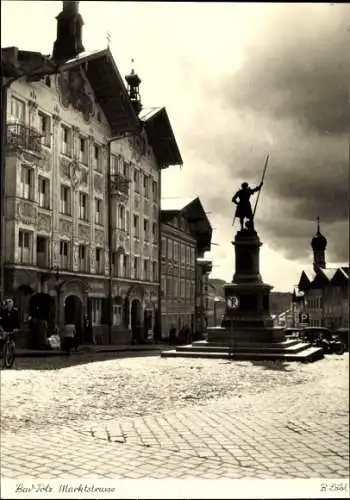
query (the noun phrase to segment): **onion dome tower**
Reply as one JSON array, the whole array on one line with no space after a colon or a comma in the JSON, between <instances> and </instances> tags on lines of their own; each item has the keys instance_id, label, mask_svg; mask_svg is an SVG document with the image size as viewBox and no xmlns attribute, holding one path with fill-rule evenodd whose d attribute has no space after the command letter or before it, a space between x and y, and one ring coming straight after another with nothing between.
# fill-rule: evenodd
<instances>
[{"instance_id":1,"label":"onion dome tower","mask_svg":"<svg viewBox=\"0 0 350 500\"><path fill-rule=\"evenodd\" d=\"M141 97L140 96L139 87L141 83L141 79L139 77L135 72L133 68L130 74L125 76L125 79L128 85L128 92L130 100L134 108L137 115L139 114L142 109ZM132 64L134 61L132 58Z\"/></svg>"},{"instance_id":2,"label":"onion dome tower","mask_svg":"<svg viewBox=\"0 0 350 500\"><path fill-rule=\"evenodd\" d=\"M321 218L317 217L317 230L316 235L312 238L311 245L313 251L314 257L313 266L316 273L319 268L326 269L325 252L327 244L327 239L321 234L320 229L320 219Z\"/></svg>"}]
</instances>

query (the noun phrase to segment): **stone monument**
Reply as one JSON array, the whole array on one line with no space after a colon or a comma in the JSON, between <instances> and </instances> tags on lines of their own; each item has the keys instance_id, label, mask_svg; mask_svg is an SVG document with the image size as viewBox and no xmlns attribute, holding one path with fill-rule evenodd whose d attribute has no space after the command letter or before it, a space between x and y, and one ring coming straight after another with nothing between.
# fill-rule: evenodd
<instances>
[{"instance_id":1,"label":"stone monument","mask_svg":"<svg viewBox=\"0 0 350 500\"><path fill-rule=\"evenodd\" d=\"M245 359L281 359L287 361L310 361L323 358L323 352L321 348L313 347L296 339L286 339L283 328L274 326L270 313L269 298L272 286L263 282L260 272L260 248L262 244L254 226L254 214L251 208L249 198L255 192L261 190L262 184L252 190L247 183L242 183L242 189L231 199L237 206L235 218L239 218L241 227L232 242L235 253L235 270L232 281L224 285L226 304L224 316L220 327L208 327L206 333L207 340L195 342L187 346L179 346L174 350L164 351L160 354L164 357L182 356L187 357L205 357Z\"/></svg>"}]
</instances>

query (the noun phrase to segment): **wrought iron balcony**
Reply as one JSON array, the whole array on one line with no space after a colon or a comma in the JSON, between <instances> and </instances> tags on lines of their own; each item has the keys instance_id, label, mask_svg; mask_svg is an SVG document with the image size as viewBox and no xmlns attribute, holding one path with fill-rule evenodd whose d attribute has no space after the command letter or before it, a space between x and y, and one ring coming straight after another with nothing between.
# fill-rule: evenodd
<instances>
[{"instance_id":1,"label":"wrought iron balcony","mask_svg":"<svg viewBox=\"0 0 350 500\"><path fill-rule=\"evenodd\" d=\"M113 174L115 175L111 175L111 192L112 196L116 196L121 195L128 196L129 194L129 187L130 179L120 174Z\"/></svg>"},{"instance_id":2,"label":"wrought iron balcony","mask_svg":"<svg viewBox=\"0 0 350 500\"><path fill-rule=\"evenodd\" d=\"M41 135L39 132L32 128L20 123L7 123L7 146L6 146L9 151L15 151L19 149L22 149L34 152L40 155L41 149Z\"/></svg>"}]
</instances>

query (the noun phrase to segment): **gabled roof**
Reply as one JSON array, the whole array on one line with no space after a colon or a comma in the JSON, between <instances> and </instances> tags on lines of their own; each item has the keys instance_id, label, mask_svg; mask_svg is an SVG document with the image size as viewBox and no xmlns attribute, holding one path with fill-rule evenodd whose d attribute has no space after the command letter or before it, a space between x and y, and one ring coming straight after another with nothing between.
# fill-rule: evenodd
<instances>
[{"instance_id":1,"label":"gabled roof","mask_svg":"<svg viewBox=\"0 0 350 500\"><path fill-rule=\"evenodd\" d=\"M312 287L317 288L324 286L328 284L334 285L337 283L341 283L345 284L349 279L349 267L342 266L338 267L318 268L317 273L311 268L304 269L301 274L298 286L300 290L304 290Z\"/></svg>"},{"instance_id":2,"label":"gabled roof","mask_svg":"<svg viewBox=\"0 0 350 500\"><path fill-rule=\"evenodd\" d=\"M119 136L129 132L133 133L141 129L140 122L130 101L126 87L109 48L98 51L81 53L76 58L66 61L59 65L46 56L38 52L22 51L14 47L1 49L2 58L5 53L5 59L2 63L2 68L9 72L16 70L16 76L26 75L30 74L29 79L38 80L40 76L67 71L82 66L96 97L97 101L101 107L110 125L113 135Z\"/></svg>"},{"instance_id":3,"label":"gabled roof","mask_svg":"<svg viewBox=\"0 0 350 500\"><path fill-rule=\"evenodd\" d=\"M350 273L350 267L341 266L340 268L339 268L342 272L347 278L348 279L349 279Z\"/></svg>"},{"instance_id":4,"label":"gabled roof","mask_svg":"<svg viewBox=\"0 0 350 500\"><path fill-rule=\"evenodd\" d=\"M346 271L346 269L339 267L334 274L331 280L331 283L336 286L336 285L341 286L346 286L347 283L348 285L349 279L349 275Z\"/></svg>"},{"instance_id":5,"label":"gabled roof","mask_svg":"<svg viewBox=\"0 0 350 500\"><path fill-rule=\"evenodd\" d=\"M110 50L108 48L103 50L89 53L82 53L72 60L66 61L62 68L62 71L68 70L79 65L83 65L84 71L93 89L97 101L100 105L111 127L113 135L121 135L129 132L131 133L140 130L140 123L138 118L132 105L126 88Z\"/></svg>"},{"instance_id":6,"label":"gabled roof","mask_svg":"<svg viewBox=\"0 0 350 500\"><path fill-rule=\"evenodd\" d=\"M183 209L193 201L197 198L195 197L188 197L186 198L162 198L161 201L161 210L165 212L177 212L182 210Z\"/></svg>"},{"instance_id":7,"label":"gabled roof","mask_svg":"<svg viewBox=\"0 0 350 500\"><path fill-rule=\"evenodd\" d=\"M212 228L202 205L198 197L184 199L184 198L177 199L173 198L163 198L161 201L161 222L166 223L175 216L181 213L182 216L186 219L195 238L196 238L198 251L201 253L206 251L210 251L212 234Z\"/></svg>"},{"instance_id":8,"label":"gabled roof","mask_svg":"<svg viewBox=\"0 0 350 500\"><path fill-rule=\"evenodd\" d=\"M338 269L339 268L327 268L325 269L321 268L320 271L329 281L333 278Z\"/></svg>"},{"instance_id":9,"label":"gabled roof","mask_svg":"<svg viewBox=\"0 0 350 500\"><path fill-rule=\"evenodd\" d=\"M164 107L160 108L155 108L145 109L140 113L139 118L144 124L148 139L153 149L158 165L162 168L166 168L170 166L183 164L182 158L174 135L166 109Z\"/></svg>"}]
</instances>

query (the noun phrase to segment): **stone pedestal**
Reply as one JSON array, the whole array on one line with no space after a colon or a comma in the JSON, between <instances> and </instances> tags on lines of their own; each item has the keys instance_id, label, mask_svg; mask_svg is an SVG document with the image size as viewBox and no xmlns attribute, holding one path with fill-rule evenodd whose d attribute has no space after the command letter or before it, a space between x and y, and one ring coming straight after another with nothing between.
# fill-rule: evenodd
<instances>
[{"instance_id":1,"label":"stone pedestal","mask_svg":"<svg viewBox=\"0 0 350 500\"><path fill-rule=\"evenodd\" d=\"M232 243L235 249L235 271L232 282L224 285L226 304L225 314L222 323L222 328L208 328L208 341L222 343L226 338L228 342L236 341L267 342L281 341L283 337L282 329L273 327L273 323L270 315L269 296L272 286L264 283L260 274L259 257L260 248L262 244L256 231L247 229L237 232L235 239ZM237 307L233 308L229 305L233 297Z\"/></svg>"},{"instance_id":2,"label":"stone pedestal","mask_svg":"<svg viewBox=\"0 0 350 500\"><path fill-rule=\"evenodd\" d=\"M260 274L259 261L259 252L262 244L256 231L252 229L246 229L238 231L233 242L236 260L235 271L232 282L224 285L226 304L225 312L221 327L211 327L207 329L207 341L195 342L191 345L178 347L174 350L162 352L162 356L167 357L179 356L190 357L205 357L247 359L282 359L288 361L306 361L323 358L322 349L313 347L296 339L286 339L282 328L274 327L270 312L269 296L272 286L264 283Z\"/></svg>"}]
</instances>

